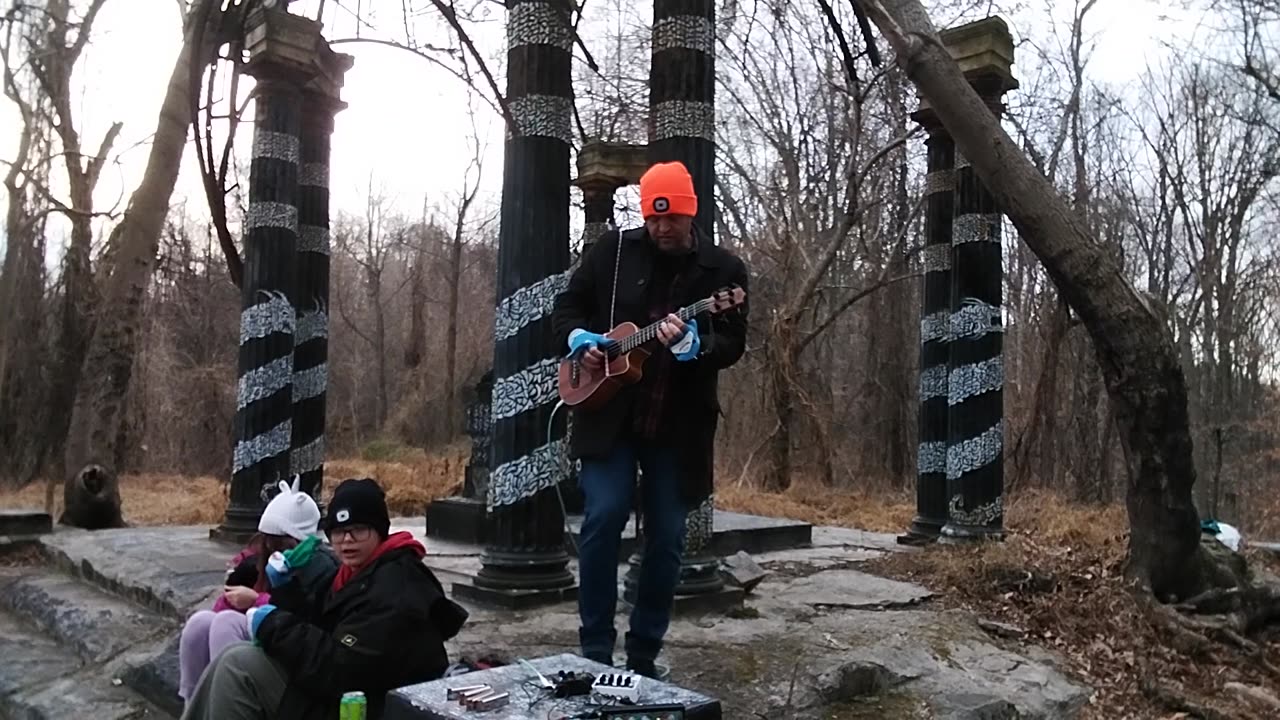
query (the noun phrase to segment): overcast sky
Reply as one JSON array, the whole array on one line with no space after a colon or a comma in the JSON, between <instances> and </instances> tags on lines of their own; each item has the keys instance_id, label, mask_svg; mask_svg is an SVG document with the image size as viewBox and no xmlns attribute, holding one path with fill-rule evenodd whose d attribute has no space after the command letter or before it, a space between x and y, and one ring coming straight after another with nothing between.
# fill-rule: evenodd
<instances>
[{"instance_id":1,"label":"overcast sky","mask_svg":"<svg viewBox=\"0 0 1280 720\"><path fill-rule=\"evenodd\" d=\"M466 89L459 80L404 51L368 44L344 44L336 49L355 55L355 65L347 76L344 98L351 106L338 116L332 152L332 209L361 213L370 173L402 210L415 215L422 210L424 194L437 204L455 192L471 157L467 141L472 123L466 111ZM105 171L95 199L101 208L124 202L138 181L156 123L158 110L180 43L180 21L175 0L107 0L77 74L76 113L86 147L95 147L112 121L123 122L123 130L115 146L118 162ZM1089 70L1094 78L1110 84L1125 84L1163 54L1162 42L1187 37L1191 24L1164 20L1167 9L1149 0L1100 0L1086 24L1094 33L1095 50ZM496 203L501 182L502 126L490 107L478 102L478 116L485 152L484 201ZM362 0L369 22L379 29L360 28L363 35L403 35L399 3L388 0ZM325 11L328 38L347 38L356 35L355 0L328 0ZM202 215L205 209L194 154L189 148L174 201L186 197ZM9 103L0 100L0 158L12 158L17 136L17 114ZM1034 8L1009 18L1015 37L1047 35L1043 8ZM503 37L502 14L496 10L488 23L472 32L485 53L499 54ZM1069 23L1072 10L1069 3L1050 3L1060 22ZM314 0L294 2L295 11L314 17ZM241 157L247 152L248 141L239 143ZM367 15L371 9L394 15ZM1027 72L1024 61L1014 71ZM432 39L423 31L419 41Z\"/></svg>"}]
</instances>

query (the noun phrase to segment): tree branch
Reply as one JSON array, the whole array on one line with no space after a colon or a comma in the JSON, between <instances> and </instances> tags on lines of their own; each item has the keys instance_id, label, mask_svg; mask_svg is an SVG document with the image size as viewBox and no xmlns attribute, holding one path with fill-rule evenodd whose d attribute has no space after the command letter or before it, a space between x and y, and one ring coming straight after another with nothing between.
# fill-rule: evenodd
<instances>
[{"instance_id":1,"label":"tree branch","mask_svg":"<svg viewBox=\"0 0 1280 720\"><path fill-rule=\"evenodd\" d=\"M441 12L458 35L460 40L472 56L489 85L499 106L510 131L514 135L519 135L520 131L508 104L488 66L461 24L452 8L444 4L443 0L430 0L433 5Z\"/></svg>"},{"instance_id":2,"label":"tree branch","mask_svg":"<svg viewBox=\"0 0 1280 720\"><path fill-rule=\"evenodd\" d=\"M86 172L88 185L91 189L96 187L99 178L107 156L122 128L122 122L114 122L102 140L98 154L89 160Z\"/></svg>"}]
</instances>

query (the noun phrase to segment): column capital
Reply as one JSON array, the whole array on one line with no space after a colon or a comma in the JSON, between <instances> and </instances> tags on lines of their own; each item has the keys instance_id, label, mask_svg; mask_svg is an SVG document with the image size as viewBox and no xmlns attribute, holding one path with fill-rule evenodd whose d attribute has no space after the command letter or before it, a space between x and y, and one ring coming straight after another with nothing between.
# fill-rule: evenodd
<instances>
[{"instance_id":1,"label":"column capital","mask_svg":"<svg viewBox=\"0 0 1280 720\"><path fill-rule=\"evenodd\" d=\"M264 8L258 5L247 18L244 48L247 58L244 64L244 73L260 81L281 80L301 86L312 80L318 71L315 60L317 48L322 44L322 24L308 18L291 14L280 8Z\"/></svg>"},{"instance_id":2,"label":"column capital","mask_svg":"<svg viewBox=\"0 0 1280 720\"><path fill-rule=\"evenodd\" d=\"M571 183L586 192L597 191L612 193L622 187L638 183L641 176L648 168L647 145L590 141L582 146L577 155L578 176Z\"/></svg>"},{"instance_id":3,"label":"column capital","mask_svg":"<svg viewBox=\"0 0 1280 720\"><path fill-rule=\"evenodd\" d=\"M1012 71L1014 60L1014 46L1012 36L1005 21L997 16L993 16L940 31L939 38L959 67L965 78L994 112L998 114L1003 111L1002 96L1020 86ZM944 132L934 110L924 98L920 98L919 108L910 116L931 134Z\"/></svg>"},{"instance_id":4,"label":"column capital","mask_svg":"<svg viewBox=\"0 0 1280 720\"><path fill-rule=\"evenodd\" d=\"M304 88L310 100L324 104L325 109L329 110L332 115L346 108L347 104L341 98L341 91L345 83L345 74L354 66L354 56L334 51L324 38L320 36L312 57L315 73Z\"/></svg>"},{"instance_id":5,"label":"column capital","mask_svg":"<svg viewBox=\"0 0 1280 720\"><path fill-rule=\"evenodd\" d=\"M989 104L998 104L1004 94L1019 87L1019 83L1012 71L1014 60L1014 45L1012 36L1005 21L996 15L941 31L938 36L969 82Z\"/></svg>"}]
</instances>

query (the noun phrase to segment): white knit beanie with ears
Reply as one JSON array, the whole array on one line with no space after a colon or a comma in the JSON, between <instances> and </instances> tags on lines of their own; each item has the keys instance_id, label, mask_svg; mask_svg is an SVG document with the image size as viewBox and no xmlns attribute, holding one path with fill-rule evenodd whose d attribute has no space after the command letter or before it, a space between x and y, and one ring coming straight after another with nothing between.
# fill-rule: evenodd
<instances>
[{"instance_id":1,"label":"white knit beanie with ears","mask_svg":"<svg viewBox=\"0 0 1280 720\"><path fill-rule=\"evenodd\" d=\"M310 496L299 489L300 476L294 475L292 486L281 480L279 484L280 492L271 500L264 510L258 525L259 532L271 535L288 536L300 541L318 533L318 524L322 516L316 503Z\"/></svg>"}]
</instances>

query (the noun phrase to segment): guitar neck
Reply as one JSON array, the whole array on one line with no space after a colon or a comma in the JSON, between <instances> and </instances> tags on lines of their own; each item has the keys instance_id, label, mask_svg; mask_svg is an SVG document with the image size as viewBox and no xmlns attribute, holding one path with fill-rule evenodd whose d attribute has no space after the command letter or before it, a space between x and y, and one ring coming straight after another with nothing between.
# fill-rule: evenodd
<instances>
[{"instance_id":1,"label":"guitar neck","mask_svg":"<svg viewBox=\"0 0 1280 720\"><path fill-rule=\"evenodd\" d=\"M664 320L658 320L621 341L617 345L618 354L624 354L633 350L648 342L657 338L657 330ZM712 298L707 298L680 309L674 313L677 317L686 322L712 307L713 303Z\"/></svg>"}]
</instances>

